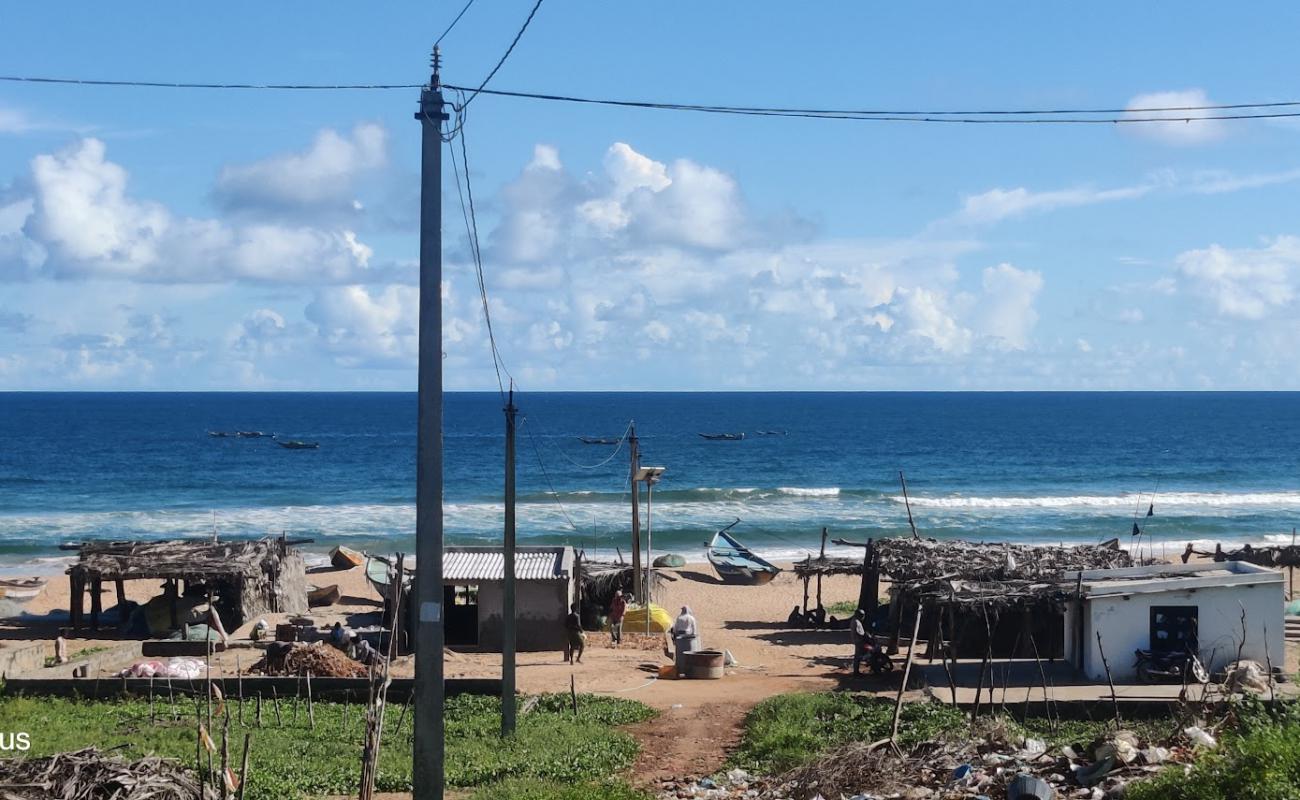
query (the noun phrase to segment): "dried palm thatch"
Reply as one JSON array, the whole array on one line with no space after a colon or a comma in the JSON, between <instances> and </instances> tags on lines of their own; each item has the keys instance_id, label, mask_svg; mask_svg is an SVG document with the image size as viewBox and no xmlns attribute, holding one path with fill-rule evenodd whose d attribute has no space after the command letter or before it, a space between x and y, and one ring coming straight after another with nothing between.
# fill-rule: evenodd
<instances>
[{"instance_id":1,"label":"dried palm thatch","mask_svg":"<svg viewBox=\"0 0 1300 800\"><path fill-rule=\"evenodd\" d=\"M299 676L310 674L317 677L360 678L368 676L367 668L337 649L322 642L310 643L294 643L281 654L273 655L269 649L267 655L249 668L249 672L270 675Z\"/></svg>"},{"instance_id":2,"label":"dried palm thatch","mask_svg":"<svg viewBox=\"0 0 1300 800\"><path fill-rule=\"evenodd\" d=\"M583 558L580 570L582 585L581 589L584 602L604 608L611 602L616 590L622 590L626 596L631 596L634 580L632 565L620 562L593 561ZM664 579L656 571L651 570L651 578L650 593L652 600L659 596Z\"/></svg>"},{"instance_id":3,"label":"dried palm thatch","mask_svg":"<svg viewBox=\"0 0 1300 800\"><path fill-rule=\"evenodd\" d=\"M1128 552L1118 548L1117 544L1064 546L1035 546L1006 543L977 543L957 540L887 538L874 542L881 573L900 583L928 583L939 580L958 580L983 582L1038 581L1047 582L1059 580L1066 572L1132 566L1132 560Z\"/></svg>"},{"instance_id":4,"label":"dried palm thatch","mask_svg":"<svg viewBox=\"0 0 1300 800\"><path fill-rule=\"evenodd\" d=\"M8 800L144 800L214 800L219 795L210 787L203 787L195 774L173 761L151 756L135 762L92 748L40 758L0 760L0 796Z\"/></svg>"}]
</instances>

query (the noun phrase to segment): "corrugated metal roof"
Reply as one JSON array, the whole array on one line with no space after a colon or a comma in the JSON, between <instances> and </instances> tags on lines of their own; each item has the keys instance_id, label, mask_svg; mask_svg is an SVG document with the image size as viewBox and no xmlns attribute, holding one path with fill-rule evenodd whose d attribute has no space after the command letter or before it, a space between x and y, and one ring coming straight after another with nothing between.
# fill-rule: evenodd
<instances>
[{"instance_id":1,"label":"corrugated metal roof","mask_svg":"<svg viewBox=\"0 0 1300 800\"><path fill-rule=\"evenodd\" d=\"M479 547L461 547L444 549L443 570L444 582L500 581L504 579L504 553L501 548ZM572 573L573 551L568 547L521 547L516 550L515 567L516 579L530 581L567 580Z\"/></svg>"}]
</instances>

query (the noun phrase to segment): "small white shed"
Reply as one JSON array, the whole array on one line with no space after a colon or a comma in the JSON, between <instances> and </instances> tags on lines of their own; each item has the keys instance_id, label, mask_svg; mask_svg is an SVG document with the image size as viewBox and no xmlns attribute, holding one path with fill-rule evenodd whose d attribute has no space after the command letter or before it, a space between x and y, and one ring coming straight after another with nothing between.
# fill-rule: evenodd
<instances>
[{"instance_id":1,"label":"small white shed","mask_svg":"<svg viewBox=\"0 0 1300 800\"><path fill-rule=\"evenodd\" d=\"M1106 681L1097 634L1114 680L1127 683L1136 679L1135 650L1180 651L1189 645L1212 674L1236 659L1239 646L1242 658L1276 666L1284 665L1284 598L1282 573L1241 561L1156 565L1066 573L1063 589L1075 589L1075 596L1067 604L1065 616L1065 657L1092 680ZM1242 630L1243 610L1246 618L1244 645Z\"/></svg>"}]
</instances>

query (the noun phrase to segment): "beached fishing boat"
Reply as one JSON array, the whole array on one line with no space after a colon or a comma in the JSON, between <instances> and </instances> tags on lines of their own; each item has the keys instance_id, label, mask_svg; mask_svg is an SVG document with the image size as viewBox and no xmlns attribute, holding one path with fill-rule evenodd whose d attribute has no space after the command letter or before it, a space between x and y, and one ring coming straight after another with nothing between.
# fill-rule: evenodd
<instances>
[{"instance_id":1,"label":"beached fishing boat","mask_svg":"<svg viewBox=\"0 0 1300 800\"><path fill-rule=\"evenodd\" d=\"M741 433L699 433L698 435L707 440L714 441L737 441L745 439L745 435L742 431Z\"/></svg>"},{"instance_id":2,"label":"beached fishing boat","mask_svg":"<svg viewBox=\"0 0 1300 800\"><path fill-rule=\"evenodd\" d=\"M337 546L330 551L330 559L331 563L336 569L343 570L349 570L363 565L366 559L365 555L353 549L343 546Z\"/></svg>"},{"instance_id":3,"label":"beached fishing boat","mask_svg":"<svg viewBox=\"0 0 1300 800\"><path fill-rule=\"evenodd\" d=\"M46 578L27 578L25 579L0 579L0 598L19 604L25 604L37 596L48 582Z\"/></svg>"},{"instance_id":4,"label":"beached fishing boat","mask_svg":"<svg viewBox=\"0 0 1300 800\"><path fill-rule=\"evenodd\" d=\"M276 442L282 447L288 449L317 449L320 447L319 443L296 440L282 440Z\"/></svg>"},{"instance_id":5,"label":"beached fishing boat","mask_svg":"<svg viewBox=\"0 0 1300 800\"><path fill-rule=\"evenodd\" d=\"M774 579L781 570L756 554L728 533L741 520L737 520L716 533L711 541L706 544L706 556L724 583L744 585L764 585Z\"/></svg>"},{"instance_id":6,"label":"beached fishing boat","mask_svg":"<svg viewBox=\"0 0 1300 800\"><path fill-rule=\"evenodd\" d=\"M392 599L392 580L396 570L393 560L387 557L374 555L368 555L365 569L367 580L379 595L386 600ZM409 588L413 579L414 573L413 561L408 558L404 570L403 584Z\"/></svg>"},{"instance_id":7,"label":"beached fishing boat","mask_svg":"<svg viewBox=\"0 0 1300 800\"><path fill-rule=\"evenodd\" d=\"M318 607L334 605L341 599L341 591L339 586L337 584L321 587L309 587L308 594L308 603L309 607Z\"/></svg>"},{"instance_id":8,"label":"beached fishing boat","mask_svg":"<svg viewBox=\"0 0 1300 800\"><path fill-rule=\"evenodd\" d=\"M578 437L583 444L596 445L615 445L619 443L618 439L599 437Z\"/></svg>"}]
</instances>

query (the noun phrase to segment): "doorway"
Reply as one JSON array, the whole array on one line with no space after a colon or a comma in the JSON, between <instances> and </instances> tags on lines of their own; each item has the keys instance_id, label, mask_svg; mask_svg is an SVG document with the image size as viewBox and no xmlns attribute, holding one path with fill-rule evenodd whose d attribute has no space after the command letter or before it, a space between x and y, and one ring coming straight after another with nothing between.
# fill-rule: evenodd
<instances>
[{"instance_id":1,"label":"doorway","mask_svg":"<svg viewBox=\"0 0 1300 800\"><path fill-rule=\"evenodd\" d=\"M448 646L477 646L479 641L478 596L478 585L445 585L444 590L445 630L445 641Z\"/></svg>"}]
</instances>

